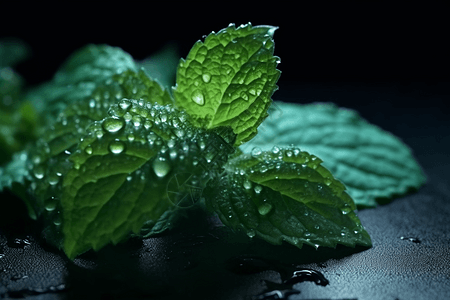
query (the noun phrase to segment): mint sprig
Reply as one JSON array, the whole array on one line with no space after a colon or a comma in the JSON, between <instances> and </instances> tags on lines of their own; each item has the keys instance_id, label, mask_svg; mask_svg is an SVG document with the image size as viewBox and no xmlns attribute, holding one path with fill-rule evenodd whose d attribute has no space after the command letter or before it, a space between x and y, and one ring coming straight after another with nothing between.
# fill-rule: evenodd
<instances>
[{"instance_id":1,"label":"mint sprig","mask_svg":"<svg viewBox=\"0 0 450 300\"><path fill-rule=\"evenodd\" d=\"M353 165L354 174L382 173L376 166L380 163L404 186L414 185L424 178L417 175L420 169L411 158L408 163L393 154L389 156L390 150L406 153L399 142L380 133L374 140L364 140L367 151L353 151L361 146L357 130L372 133L379 132L356 118L340 118L340 111L334 108L312 114L308 106L293 107L293 115L283 107L283 124L264 122L265 130L257 135L258 127L267 116L280 72L276 68L280 58L273 55L274 48L273 35L276 27L244 25L238 27L232 25L196 43L186 58L180 61L176 74L176 86L170 91L162 87L134 62L130 55L118 48L90 45L72 55L51 81L25 95L35 108L33 120L47 120L37 123L37 141L30 140L1 170L0 188L10 188L26 201L31 218L44 218L44 232L49 241L62 248L70 259L90 249L99 250L107 244L123 241L131 234L146 237L161 233L171 228L179 217L185 217L188 205L204 204L218 214L224 224L275 244L286 241L298 247L304 245L333 247L338 244L371 246L371 240L355 213L356 205L350 196L355 194L352 184L356 179L339 173L345 163L324 151L323 162L336 176L332 175L317 156L320 149L337 145L363 162L369 158L373 163ZM309 137L310 145L319 139L321 143L309 153L303 151L303 135ZM342 128L350 132L338 139L325 133ZM298 115L305 125L288 134L282 129L299 125ZM375 156L372 149L383 148L386 157ZM415 179L399 170L394 166L406 166ZM261 150L271 138L278 147ZM365 197L374 197L370 189L362 190ZM340 179L351 188L348 193ZM292 143L301 148L285 147ZM382 188L385 181L381 180L377 183ZM396 193L405 192L401 187ZM321 124L316 126L315 117Z\"/></svg>"}]
</instances>

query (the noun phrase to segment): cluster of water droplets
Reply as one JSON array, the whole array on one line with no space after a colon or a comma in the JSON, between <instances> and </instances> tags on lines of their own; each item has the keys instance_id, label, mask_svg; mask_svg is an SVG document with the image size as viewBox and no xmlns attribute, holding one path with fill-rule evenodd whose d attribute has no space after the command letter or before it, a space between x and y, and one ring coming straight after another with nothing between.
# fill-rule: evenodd
<instances>
[{"instance_id":1,"label":"cluster of water droplets","mask_svg":"<svg viewBox=\"0 0 450 300\"><path fill-rule=\"evenodd\" d=\"M328 171L320 165L322 161L317 157L292 146L284 148L275 146L269 151L264 151L260 148L256 147L252 149L251 154L233 160L226 166L229 176L222 184L230 187L220 196L229 199L220 207L223 213L232 224L235 218L241 218L241 222L245 224L244 229L249 237L254 237L257 233L258 220L250 222L245 221L250 217L255 216L260 220L270 218L272 214L277 214L276 202L281 200L283 196L279 193L264 185L265 180L283 180L283 174L291 173L298 176L298 184L303 184L295 193L296 197L303 194L304 203L310 201L310 197L318 198L327 197L332 193L332 189L339 191L344 188L332 176ZM284 234L283 239L296 245L309 244L317 249L320 244L328 244L333 247L338 242L346 243L350 240L359 238L363 229L361 225L329 229L330 227L318 212L303 205L297 212L304 211L299 215L292 215L284 220L282 225ZM335 207L336 212L345 215L353 212L352 206L341 199L335 198L340 207ZM253 175L264 179L260 184L251 180ZM324 236L330 240L324 242ZM245 199L251 199L251 204Z\"/></svg>"}]
</instances>

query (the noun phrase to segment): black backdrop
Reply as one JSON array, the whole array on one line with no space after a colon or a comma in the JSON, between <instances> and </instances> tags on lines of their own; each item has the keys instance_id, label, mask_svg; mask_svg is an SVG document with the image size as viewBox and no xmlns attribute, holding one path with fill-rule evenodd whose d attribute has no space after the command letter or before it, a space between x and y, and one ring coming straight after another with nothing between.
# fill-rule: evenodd
<instances>
[{"instance_id":1,"label":"black backdrop","mask_svg":"<svg viewBox=\"0 0 450 300\"><path fill-rule=\"evenodd\" d=\"M19 67L31 84L50 78L56 69L70 53L88 43L105 43L120 47L140 60L170 41L176 41L180 48L180 56L185 57L194 42L213 31L217 31L231 23L238 25L250 22L254 25L272 25L280 27L275 36L276 46L275 51L282 61L279 67L283 73L280 83L291 81L440 81L449 79L447 68L447 39L446 28L449 24L445 7L436 5L419 6L405 5L359 4L355 2L321 2L314 5L299 3L279 3L255 2L250 5L238 2L181 3L165 2L155 4L149 2L97 4L80 2L55 6L47 5L24 5L2 6L0 36L13 36L22 38L30 44L34 55L26 64Z\"/></svg>"}]
</instances>

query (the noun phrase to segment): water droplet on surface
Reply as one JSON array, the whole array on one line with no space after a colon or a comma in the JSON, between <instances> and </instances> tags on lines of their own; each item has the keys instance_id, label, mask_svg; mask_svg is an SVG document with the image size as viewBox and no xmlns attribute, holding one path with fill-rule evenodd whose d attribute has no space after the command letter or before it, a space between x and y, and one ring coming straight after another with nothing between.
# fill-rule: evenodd
<instances>
[{"instance_id":1,"label":"water droplet on surface","mask_svg":"<svg viewBox=\"0 0 450 300\"><path fill-rule=\"evenodd\" d=\"M91 146L87 146L85 149L86 154L91 155L93 152L93 148Z\"/></svg>"},{"instance_id":2,"label":"water droplet on surface","mask_svg":"<svg viewBox=\"0 0 450 300\"><path fill-rule=\"evenodd\" d=\"M45 209L48 211L54 211L56 209L57 203L57 198L53 197L51 197L47 199L45 203Z\"/></svg>"},{"instance_id":3,"label":"water droplet on surface","mask_svg":"<svg viewBox=\"0 0 450 300\"><path fill-rule=\"evenodd\" d=\"M241 92L240 96L243 100L247 101L249 98L247 94L248 93L242 92Z\"/></svg>"},{"instance_id":4,"label":"water droplet on surface","mask_svg":"<svg viewBox=\"0 0 450 300\"><path fill-rule=\"evenodd\" d=\"M318 285L325 286L329 284L329 282L321 272L315 270L309 269L304 269L293 272L293 273L292 277L284 281L284 284L287 284L292 285L301 282L308 281L312 281L316 284Z\"/></svg>"},{"instance_id":5,"label":"water droplet on surface","mask_svg":"<svg viewBox=\"0 0 450 300\"><path fill-rule=\"evenodd\" d=\"M258 185L256 185L254 189L255 193L259 194L262 190L262 187Z\"/></svg>"},{"instance_id":6,"label":"water droplet on surface","mask_svg":"<svg viewBox=\"0 0 450 300\"><path fill-rule=\"evenodd\" d=\"M257 157L261 155L262 153L262 152L261 148L257 147L254 147L251 152L251 154L253 157Z\"/></svg>"},{"instance_id":7,"label":"water droplet on surface","mask_svg":"<svg viewBox=\"0 0 450 300\"><path fill-rule=\"evenodd\" d=\"M109 145L109 151L114 154L118 154L122 153L125 149L125 145L122 141L118 140L113 140Z\"/></svg>"},{"instance_id":8,"label":"water droplet on surface","mask_svg":"<svg viewBox=\"0 0 450 300\"><path fill-rule=\"evenodd\" d=\"M400 239L405 240L412 241L410 242L417 243L421 243L421 241L417 238L411 237L407 237L401 236Z\"/></svg>"},{"instance_id":9,"label":"water droplet on surface","mask_svg":"<svg viewBox=\"0 0 450 300\"><path fill-rule=\"evenodd\" d=\"M170 140L167 142L167 146L170 148L173 148L175 145L175 140Z\"/></svg>"},{"instance_id":10,"label":"water droplet on surface","mask_svg":"<svg viewBox=\"0 0 450 300\"><path fill-rule=\"evenodd\" d=\"M206 73L202 75L202 80L206 83L210 82L211 77L212 76L207 73Z\"/></svg>"},{"instance_id":11,"label":"water droplet on surface","mask_svg":"<svg viewBox=\"0 0 450 300\"><path fill-rule=\"evenodd\" d=\"M8 246L12 248L18 248L23 249L28 246L32 244L31 243L27 238L21 239L23 238L16 238L11 242L13 243L8 243Z\"/></svg>"},{"instance_id":12,"label":"water droplet on surface","mask_svg":"<svg viewBox=\"0 0 450 300\"><path fill-rule=\"evenodd\" d=\"M206 145L204 141L199 141L198 146L199 144L200 149L203 150L205 149Z\"/></svg>"},{"instance_id":13,"label":"water droplet on surface","mask_svg":"<svg viewBox=\"0 0 450 300\"><path fill-rule=\"evenodd\" d=\"M265 173L268 169L267 165L262 165L259 170L261 173Z\"/></svg>"},{"instance_id":14,"label":"water droplet on surface","mask_svg":"<svg viewBox=\"0 0 450 300\"><path fill-rule=\"evenodd\" d=\"M33 168L35 169L33 171L34 175L37 179L41 179L43 178L45 174L45 170L43 166L41 165L39 165Z\"/></svg>"},{"instance_id":15,"label":"water droplet on surface","mask_svg":"<svg viewBox=\"0 0 450 300\"><path fill-rule=\"evenodd\" d=\"M134 134L130 133L130 135L129 133L127 137L128 141L130 141L131 142L135 140L135 138Z\"/></svg>"},{"instance_id":16,"label":"water droplet on surface","mask_svg":"<svg viewBox=\"0 0 450 300\"><path fill-rule=\"evenodd\" d=\"M153 163L153 169L156 175L161 178L168 174L171 168L169 163L168 162L157 159L155 159Z\"/></svg>"},{"instance_id":17,"label":"water droplet on surface","mask_svg":"<svg viewBox=\"0 0 450 300\"><path fill-rule=\"evenodd\" d=\"M104 130L105 130L112 133L115 132L116 132L123 128L124 124L124 123L123 119L115 118L110 117L105 119L102 124Z\"/></svg>"},{"instance_id":18,"label":"water droplet on surface","mask_svg":"<svg viewBox=\"0 0 450 300\"><path fill-rule=\"evenodd\" d=\"M60 226L62 223L61 213L58 211L55 217L54 216L53 224L57 226Z\"/></svg>"},{"instance_id":19,"label":"water droplet on surface","mask_svg":"<svg viewBox=\"0 0 450 300\"><path fill-rule=\"evenodd\" d=\"M258 207L258 210L259 214L263 215L263 216L269 213L272 209L272 205L268 203L266 203Z\"/></svg>"},{"instance_id":20,"label":"water droplet on surface","mask_svg":"<svg viewBox=\"0 0 450 300\"><path fill-rule=\"evenodd\" d=\"M195 90L192 95L191 97L192 101L201 106L203 106L205 104L204 97L203 93L199 90Z\"/></svg>"},{"instance_id":21,"label":"water droplet on surface","mask_svg":"<svg viewBox=\"0 0 450 300\"><path fill-rule=\"evenodd\" d=\"M247 236L251 238L255 237L256 235L256 233L254 229L249 229L247 232Z\"/></svg>"},{"instance_id":22,"label":"water droplet on surface","mask_svg":"<svg viewBox=\"0 0 450 300\"><path fill-rule=\"evenodd\" d=\"M169 154L171 159L175 159L177 156L177 150L175 149L171 149Z\"/></svg>"},{"instance_id":23,"label":"water droplet on surface","mask_svg":"<svg viewBox=\"0 0 450 300\"><path fill-rule=\"evenodd\" d=\"M277 154L280 152L280 148L276 146L275 145L272 149L272 153Z\"/></svg>"}]
</instances>

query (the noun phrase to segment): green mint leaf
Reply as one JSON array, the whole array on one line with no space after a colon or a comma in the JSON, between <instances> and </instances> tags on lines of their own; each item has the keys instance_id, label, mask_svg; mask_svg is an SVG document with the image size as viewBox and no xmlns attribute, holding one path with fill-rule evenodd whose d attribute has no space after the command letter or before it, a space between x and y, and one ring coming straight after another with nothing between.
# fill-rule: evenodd
<instances>
[{"instance_id":1,"label":"green mint leaf","mask_svg":"<svg viewBox=\"0 0 450 300\"><path fill-rule=\"evenodd\" d=\"M164 46L158 51L147 58L141 61L137 62L138 66L142 68L149 77L155 80L165 87L170 87L175 85L175 81L176 73L177 68L180 57L178 48L175 43L169 43Z\"/></svg>"},{"instance_id":2,"label":"green mint leaf","mask_svg":"<svg viewBox=\"0 0 450 300\"><path fill-rule=\"evenodd\" d=\"M403 194L410 188L419 188L425 181L425 175L421 168L414 158L411 149L398 138L376 126L369 123L352 110L339 108L332 104L310 104L304 105L274 102L272 114L262 125L263 130L251 141L242 147L242 151L249 153L253 147L259 147L264 150L268 149L267 143L281 146L294 145L304 150L317 155L322 158L326 167L340 180L347 186L348 192L359 207L376 207L378 198L387 198Z\"/></svg>"},{"instance_id":3,"label":"green mint leaf","mask_svg":"<svg viewBox=\"0 0 450 300\"><path fill-rule=\"evenodd\" d=\"M90 82L101 83L108 79L115 74L128 70L136 70L136 66L133 59L130 55L119 48L106 45L88 45L77 51L69 57L54 76L54 82L61 85L68 84L76 84L80 82Z\"/></svg>"},{"instance_id":4,"label":"green mint leaf","mask_svg":"<svg viewBox=\"0 0 450 300\"><path fill-rule=\"evenodd\" d=\"M51 124L54 120L49 118L49 114L54 116L69 104L79 101L90 96L97 86L103 83L114 75L128 70L132 70L136 71L136 66L131 56L119 48L103 45L88 45L75 52L68 59L57 72L52 80L30 91L26 98L30 100L35 106L39 113L45 113Z\"/></svg>"},{"instance_id":5,"label":"green mint leaf","mask_svg":"<svg viewBox=\"0 0 450 300\"><path fill-rule=\"evenodd\" d=\"M11 68L5 67L0 70L0 165L5 163L10 160L14 152L20 151L25 147L26 143L35 139L37 121L37 117L33 106L27 101L23 101L22 88L23 90L23 79L15 72Z\"/></svg>"},{"instance_id":6,"label":"green mint leaf","mask_svg":"<svg viewBox=\"0 0 450 300\"><path fill-rule=\"evenodd\" d=\"M267 110L271 103L271 96L277 88L276 83L281 73L276 68L279 58L273 55L274 45L272 37L276 27L268 26L253 26L249 24L236 28L233 24L217 33L212 33L205 38L204 42L198 41L193 47L185 60L181 60L177 70L176 85L174 92L176 104L186 110L193 118L196 125L206 128L213 128L219 126L230 126L237 135L235 144L239 145L256 135L258 126L267 116Z\"/></svg>"},{"instance_id":7,"label":"green mint leaf","mask_svg":"<svg viewBox=\"0 0 450 300\"><path fill-rule=\"evenodd\" d=\"M28 58L30 54L29 44L28 46L24 41L14 38L2 38L0 41L0 69L6 67L11 67L24 60Z\"/></svg>"},{"instance_id":8,"label":"green mint leaf","mask_svg":"<svg viewBox=\"0 0 450 300\"><path fill-rule=\"evenodd\" d=\"M301 248L304 243L315 247L323 246L334 247L338 244L353 247L357 244L365 246L371 246L371 240L354 211L356 207L352 200L345 191L344 185L334 178L329 171L321 165L321 160L315 156L301 151L297 148L290 148L282 149L275 146L272 151L263 152L259 149L254 150L253 155L244 154L232 159L226 166L227 173L219 182L218 186L211 186L208 191L207 204L211 209L217 212L223 223L235 230L244 230L250 238L257 236L273 244L281 244L283 240Z\"/></svg>"},{"instance_id":9,"label":"green mint leaf","mask_svg":"<svg viewBox=\"0 0 450 300\"><path fill-rule=\"evenodd\" d=\"M110 106L118 103L119 99L135 96L143 103L152 103L149 99L162 103L168 103L172 102L170 95L157 84L146 76L143 71L137 73L130 70L114 75L106 82L100 85L87 97L73 103L68 104L65 109L61 111L53 122L46 126L42 127L39 138L36 143L25 151L21 157L27 162L23 164L23 170L18 168L9 168L3 172L8 175L0 186L10 188L15 181L29 189L33 194L32 201L23 195L19 195L29 206L30 217L35 218L42 216L49 223L45 231L55 233L50 235L49 241L60 246L60 236L56 234L61 223L61 208L60 204L63 179L72 166L68 158L77 148L80 141L86 134L86 128L92 123L103 119L107 114ZM22 176L17 176L7 170L16 170ZM14 161L10 164L15 165Z\"/></svg>"},{"instance_id":10,"label":"green mint leaf","mask_svg":"<svg viewBox=\"0 0 450 300\"><path fill-rule=\"evenodd\" d=\"M137 234L145 222L156 225L165 211L174 206L192 205L191 197L187 197L192 189L201 191L209 179L217 176L229 153L235 149L231 146L225 149L226 143L218 133L197 128L190 125L187 114L176 110L170 105L163 106L144 101L123 99L109 109L110 116L89 126L87 133L69 158L73 165L64 178L61 204L63 215L64 250L70 259L91 248L98 250L108 243L117 243L125 238L132 232Z\"/></svg>"}]
</instances>

